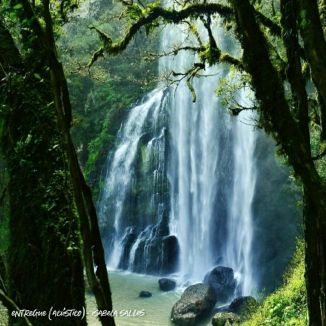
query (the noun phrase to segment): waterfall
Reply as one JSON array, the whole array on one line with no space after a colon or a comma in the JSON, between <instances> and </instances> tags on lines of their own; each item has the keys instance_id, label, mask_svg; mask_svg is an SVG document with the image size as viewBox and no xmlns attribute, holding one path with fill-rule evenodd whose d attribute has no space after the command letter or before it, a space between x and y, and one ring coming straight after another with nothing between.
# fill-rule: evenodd
<instances>
[{"instance_id":1,"label":"waterfall","mask_svg":"<svg viewBox=\"0 0 326 326\"><path fill-rule=\"evenodd\" d=\"M112 251L108 264L114 268L118 267L122 252L122 243L125 232L121 224L121 219L126 198L128 191L131 186L134 170L134 164L141 138L144 134L144 124L149 115L155 125L157 122L159 110L165 93L162 89L156 89L146 95L142 102L131 110L127 120L126 124L122 126L117 135L117 145L109 167L99 205L99 215L101 221L105 220L108 210L114 217L114 222L112 231L114 235ZM132 234L130 228L128 228L128 234Z\"/></svg>"},{"instance_id":2,"label":"waterfall","mask_svg":"<svg viewBox=\"0 0 326 326\"><path fill-rule=\"evenodd\" d=\"M255 142L255 134L246 123L252 123L252 117L247 112L243 112L240 119L236 120L234 131L233 130L234 140L233 152L234 158L234 170L232 196L229 205L228 226L227 231L228 237L224 264L231 267L236 271L239 278L240 289L239 293L249 294L256 289L254 277L252 250L253 230L254 229L252 211L252 205L254 197L256 178L256 173L254 156Z\"/></svg>"},{"instance_id":3,"label":"waterfall","mask_svg":"<svg viewBox=\"0 0 326 326\"><path fill-rule=\"evenodd\" d=\"M241 113L239 117L230 116L215 92L219 82L229 74L229 68L222 64L214 68L207 68L205 72L209 77L195 79L193 84L198 100L193 104L191 93L185 82L165 88L161 85L142 99L141 103L132 108L126 121L119 131L114 152L109 155L104 189L98 204L102 231L106 240L110 267L128 269L135 272L161 274L178 273L180 281L201 282L206 273L217 264L232 267L239 280L238 294L249 295L255 290L254 263L252 254L253 226L252 205L255 188L255 133L251 123L252 118L248 112ZM162 52L196 41L188 37L185 26L173 26L164 28L161 40ZM196 60L191 53L180 51L175 57L161 57L159 64L160 73L187 71ZM218 44L230 52L237 53L239 47L218 28L214 28ZM238 102L246 103L248 93L243 90L238 93ZM203 39L207 39L203 26L198 22L198 29Z\"/></svg>"}]
</instances>

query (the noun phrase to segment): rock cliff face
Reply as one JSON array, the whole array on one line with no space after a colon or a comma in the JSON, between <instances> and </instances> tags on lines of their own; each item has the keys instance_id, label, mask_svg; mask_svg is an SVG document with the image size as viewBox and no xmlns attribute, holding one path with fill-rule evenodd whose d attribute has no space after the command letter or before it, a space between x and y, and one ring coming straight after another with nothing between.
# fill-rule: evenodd
<instances>
[{"instance_id":1,"label":"rock cliff face","mask_svg":"<svg viewBox=\"0 0 326 326\"><path fill-rule=\"evenodd\" d=\"M169 226L170 202L170 195L169 182L167 176L167 166L169 151L169 143L167 101L167 91L157 90L144 97L130 112L127 120L118 133L115 148L109 156L106 182L98 204L100 215L102 233L105 240L108 255L107 260L112 268L128 269L135 272L163 275L173 273L178 268L179 245L176 235L171 235Z\"/></svg>"}]
</instances>

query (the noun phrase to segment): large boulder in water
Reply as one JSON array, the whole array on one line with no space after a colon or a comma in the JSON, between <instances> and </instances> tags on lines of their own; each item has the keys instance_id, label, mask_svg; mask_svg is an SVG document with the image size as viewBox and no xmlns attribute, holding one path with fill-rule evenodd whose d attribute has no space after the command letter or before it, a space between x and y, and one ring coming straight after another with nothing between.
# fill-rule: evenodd
<instances>
[{"instance_id":1,"label":"large boulder in water","mask_svg":"<svg viewBox=\"0 0 326 326\"><path fill-rule=\"evenodd\" d=\"M219 302L227 302L234 294L236 287L236 281L234 277L234 273L232 268L219 266L213 268L210 272L207 273L204 279L204 283L210 285L214 290L216 295Z\"/></svg>"},{"instance_id":2,"label":"large boulder in water","mask_svg":"<svg viewBox=\"0 0 326 326\"><path fill-rule=\"evenodd\" d=\"M178 325L186 326L191 325L196 325L199 319L206 316L210 312L214 306L216 302L216 296L214 291L208 284L198 283L187 288L182 295L179 301L176 302L172 309L171 314L171 318L172 322Z\"/></svg>"},{"instance_id":3,"label":"large boulder in water","mask_svg":"<svg viewBox=\"0 0 326 326\"><path fill-rule=\"evenodd\" d=\"M237 298L232 301L229 307L229 311L238 314L241 318L242 319L247 319L258 306L258 301L257 303L256 299L251 296L243 296Z\"/></svg>"},{"instance_id":4,"label":"large boulder in water","mask_svg":"<svg viewBox=\"0 0 326 326\"><path fill-rule=\"evenodd\" d=\"M240 319L236 314L228 312L220 312L216 314L215 314L212 320L212 325L215 326L231 326L240 325Z\"/></svg>"},{"instance_id":5,"label":"large boulder in water","mask_svg":"<svg viewBox=\"0 0 326 326\"><path fill-rule=\"evenodd\" d=\"M175 289L176 285L176 281L173 280L168 278L162 278L158 280L160 290L165 291L170 291L174 289Z\"/></svg>"}]
</instances>

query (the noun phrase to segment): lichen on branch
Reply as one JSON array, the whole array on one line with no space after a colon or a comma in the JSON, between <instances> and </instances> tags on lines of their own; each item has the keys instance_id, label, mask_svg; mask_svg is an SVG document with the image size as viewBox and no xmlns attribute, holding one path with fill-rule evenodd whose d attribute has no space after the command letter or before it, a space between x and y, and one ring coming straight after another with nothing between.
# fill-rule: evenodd
<instances>
[{"instance_id":1,"label":"lichen on branch","mask_svg":"<svg viewBox=\"0 0 326 326\"><path fill-rule=\"evenodd\" d=\"M124 51L133 38L142 27L148 28L150 26L154 24L158 24L160 19L169 24L179 24L190 18L195 19L204 16L210 17L214 15L218 15L230 22L234 17L234 13L231 7L215 3L199 3L189 5L179 10L168 8L166 9L161 7L155 3L147 7L143 8L136 4L133 3L127 6L127 11L131 12L133 22L126 33L123 39L117 42L113 42L109 35L94 26L89 27L97 32L102 42L102 46L94 53L88 65L90 67L105 53L116 55ZM271 33L280 36L281 34L281 28L270 19L259 12L256 12L257 20L271 31ZM237 62L231 58L232 64Z\"/></svg>"}]
</instances>

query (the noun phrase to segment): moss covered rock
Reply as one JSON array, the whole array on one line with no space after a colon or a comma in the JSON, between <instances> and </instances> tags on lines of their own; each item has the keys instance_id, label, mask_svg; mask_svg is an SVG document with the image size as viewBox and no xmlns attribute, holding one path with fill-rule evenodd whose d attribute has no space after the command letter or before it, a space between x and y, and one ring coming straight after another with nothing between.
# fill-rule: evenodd
<instances>
[{"instance_id":1,"label":"moss covered rock","mask_svg":"<svg viewBox=\"0 0 326 326\"><path fill-rule=\"evenodd\" d=\"M236 314L229 312L220 312L216 314L215 314L212 320L212 325L215 326L223 326L240 325L240 318Z\"/></svg>"},{"instance_id":2,"label":"moss covered rock","mask_svg":"<svg viewBox=\"0 0 326 326\"><path fill-rule=\"evenodd\" d=\"M196 325L197 321L203 317L204 317L211 311L214 306L216 302L216 296L214 290L208 285L201 283L189 286L184 292L181 297L172 308L171 317L172 322L178 325Z\"/></svg>"}]
</instances>

